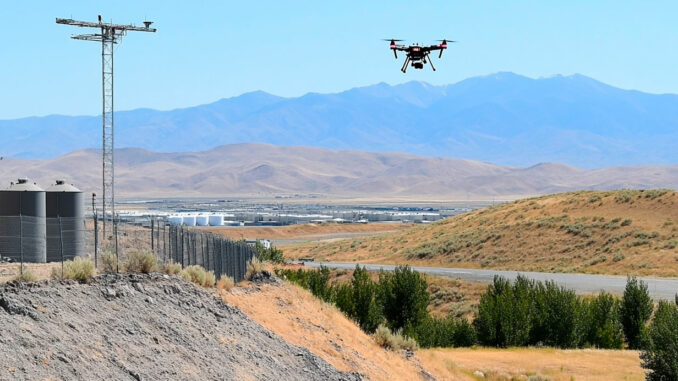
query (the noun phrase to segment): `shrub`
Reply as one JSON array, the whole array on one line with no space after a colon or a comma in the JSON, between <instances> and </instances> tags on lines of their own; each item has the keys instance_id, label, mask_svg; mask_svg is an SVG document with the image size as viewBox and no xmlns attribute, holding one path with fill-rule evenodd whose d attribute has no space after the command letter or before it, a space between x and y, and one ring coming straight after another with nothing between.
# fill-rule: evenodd
<instances>
[{"instance_id":1,"label":"shrub","mask_svg":"<svg viewBox=\"0 0 678 381\"><path fill-rule=\"evenodd\" d=\"M26 282L34 282L38 280L36 275L29 269L24 267L23 270L23 274L21 270L21 264L17 271L19 272L15 275L15 276L11 278L11 281Z\"/></svg>"},{"instance_id":2,"label":"shrub","mask_svg":"<svg viewBox=\"0 0 678 381\"><path fill-rule=\"evenodd\" d=\"M63 264L63 275L61 269L56 267L52 268L51 279L66 279L75 280L81 283L86 283L89 279L95 275L95 270L93 262L87 258L82 258L78 257L73 260L65 261Z\"/></svg>"},{"instance_id":3,"label":"shrub","mask_svg":"<svg viewBox=\"0 0 678 381\"><path fill-rule=\"evenodd\" d=\"M101 270L105 273L112 273L116 272L117 266L117 259L114 253L110 251L104 251L100 258L100 266Z\"/></svg>"},{"instance_id":4,"label":"shrub","mask_svg":"<svg viewBox=\"0 0 678 381\"><path fill-rule=\"evenodd\" d=\"M678 380L678 306L665 301L660 301L653 320L648 329L648 344L647 349L641 352L642 366L650 371L645 378L651 381Z\"/></svg>"},{"instance_id":5,"label":"shrub","mask_svg":"<svg viewBox=\"0 0 678 381\"><path fill-rule=\"evenodd\" d=\"M262 262L258 259L257 258L253 258L247 265L247 270L246 272L245 279L250 280L251 280L254 275L260 273L264 270L264 266Z\"/></svg>"},{"instance_id":6,"label":"shrub","mask_svg":"<svg viewBox=\"0 0 678 381\"><path fill-rule=\"evenodd\" d=\"M615 254L613 258L613 262L618 262L624 259L625 259L625 255L622 253L619 252Z\"/></svg>"},{"instance_id":7,"label":"shrub","mask_svg":"<svg viewBox=\"0 0 678 381\"><path fill-rule=\"evenodd\" d=\"M653 309L653 302L649 295L647 284L642 281L638 281L635 277L629 277L624 292L619 310L620 320L630 349L641 349L643 345L645 336L645 325L652 313Z\"/></svg>"},{"instance_id":8,"label":"shrub","mask_svg":"<svg viewBox=\"0 0 678 381\"><path fill-rule=\"evenodd\" d=\"M632 224L632 220L630 219L625 219L619 224L622 226L628 226Z\"/></svg>"},{"instance_id":9,"label":"shrub","mask_svg":"<svg viewBox=\"0 0 678 381\"><path fill-rule=\"evenodd\" d=\"M181 264L173 262L169 261L171 262L166 262L163 264L161 269L163 273L170 275L177 275L181 273L182 269L182 268Z\"/></svg>"},{"instance_id":10,"label":"shrub","mask_svg":"<svg viewBox=\"0 0 678 381\"><path fill-rule=\"evenodd\" d=\"M143 273L147 274L158 270L157 260L156 256L152 252L145 250L130 250L127 255L127 259L124 265L125 272L136 273Z\"/></svg>"},{"instance_id":11,"label":"shrub","mask_svg":"<svg viewBox=\"0 0 678 381\"><path fill-rule=\"evenodd\" d=\"M212 271L207 271L199 265L193 265L187 267L181 272L181 276L199 286L205 287L209 287L214 286L216 277Z\"/></svg>"},{"instance_id":12,"label":"shrub","mask_svg":"<svg viewBox=\"0 0 678 381\"><path fill-rule=\"evenodd\" d=\"M380 346L387 349L396 350L404 349L407 350L416 350L418 347L417 342L413 339L402 335L399 331L393 332L387 327L383 325L379 325L374 334L374 341Z\"/></svg>"},{"instance_id":13,"label":"shrub","mask_svg":"<svg viewBox=\"0 0 678 381\"><path fill-rule=\"evenodd\" d=\"M217 283L216 286L217 289L227 291L231 290L235 285L235 283L233 278L228 276L222 276Z\"/></svg>"},{"instance_id":14,"label":"shrub","mask_svg":"<svg viewBox=\"0 0 678 381\"><path fill-rule=\"evenodd\" d=\"M258 241L254 244L257 251L257 257L260 261L265 262L270 262L279 264L285 262L282 250L279 249L273 246L267 249Z\"/></svg>"}]
</instances>

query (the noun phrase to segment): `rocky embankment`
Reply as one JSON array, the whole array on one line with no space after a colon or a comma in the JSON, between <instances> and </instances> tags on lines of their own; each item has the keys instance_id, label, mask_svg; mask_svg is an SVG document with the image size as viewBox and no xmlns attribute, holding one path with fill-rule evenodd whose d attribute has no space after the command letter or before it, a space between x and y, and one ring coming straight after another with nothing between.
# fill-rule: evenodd
<instances>
[{"instance_id":1,"label":"rocky embankment","mask_svg":"<svg viewBox=\"0 0 678 381\"><path fill-rule=\"evenodd\" d=\"M208 292L178 278L157 274L147 275L100 275L86 285L69 282L51 281L23 284L10 282L0 286L0 371L0 379L80 379L153 380L157 379L188 380L360 380L360 375L340 372L304 348L291 345L250 319L238 309L228 305Z\"/></svg>"}]
</instances>

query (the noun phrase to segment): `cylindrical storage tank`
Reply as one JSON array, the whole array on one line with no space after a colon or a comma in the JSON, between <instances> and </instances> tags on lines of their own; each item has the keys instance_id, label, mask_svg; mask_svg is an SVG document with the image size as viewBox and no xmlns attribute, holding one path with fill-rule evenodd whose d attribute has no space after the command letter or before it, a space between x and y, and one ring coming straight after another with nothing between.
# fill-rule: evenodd
<instances>
[{"instance_id":1,"label":"cylindrical storage tank","mask_svg":"<svg viewBox=\"0 0 678 381\"><path fill-rule=\"evenodd\" d=\"M208 216L204 215L198 215L197 217L196 215L195 221L197 226L208 226Z\"/></svg>"},{"instance_id":2,"label":"cylindrical storage tank","mask_svg":"<svg viewBox=\"0 0 678 381\"><path fill-rule=\"evenodd\" d=\"M209 225L212 226L223 226L224 222L223 223L224 219L222 215L210 215L209 218Z\"/></svg>"},{"instance_id":3,"label":"cylindrical storage tank","mask_svg":"<svg viewBox=\"0 0 678 381\"><path fill-rule=\"evenodd\" d=\"M23 258L24 262L44 263L46 259L45 191L34 183L22 178L15 183L11 183L10 187L0 192L0 256L10 258L15 261L19 261Z\"/></svg>"},{"instance_id":4,"label":"cylindrical storage tank","mask_svg":"<svg viewBox=\"0 0 678 381\"><path fill-rule=\"evenodd\" d=\"M177 226L182 225L183 221L183 218L180 216L170 216L168 219L169 224L173 226Z\"/></svg>"},{"instance_id":5,"label":"cylindrical storage tank","mask_svg":"<svg viewBox=\"0 0 678 381\"><path fill-rule=\"evenodd\" d=\"M86 256L85 249L84 214L84 195L80 190L72 185L67 184L62 180L57 180L55 184L46 189L46 229L47 247L46 258L47 262L55 262L63 260L71 260L78 256Z\"/></svg>"},{"instance_id":6,"label":"cylindrical storage tank","mask_svg":"<svg viewBox=\"0 0 678 381\"><path fill-rule=\"evenodd\" d=\"M186 215L188 216L183 216L183 224L187 226L195 226L196 222L196 218L195 215Z\"/></svg>"}]
</instances>

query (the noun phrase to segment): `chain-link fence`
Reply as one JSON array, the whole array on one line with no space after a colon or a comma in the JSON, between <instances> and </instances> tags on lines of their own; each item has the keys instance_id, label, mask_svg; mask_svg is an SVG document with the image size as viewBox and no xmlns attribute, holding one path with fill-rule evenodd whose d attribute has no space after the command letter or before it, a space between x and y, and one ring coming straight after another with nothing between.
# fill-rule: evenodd
<instances>
[{"instance_id":1,"label":"chain-link fence","mask_svg":"<svg viewBox=\"0 0 678 381\"><path fill-rule=\"evenodd\" d=\"M156 255L160 263L176 262L184 267L197 265L214 272L218 279L222 276L232 277L236 282L245 278L247 264L256 256L256 248L244 242L231 240L216 234L185 226L170 226L164 220L151 218L135 223L121 221L117 223L117 241L112 229L107 229L105 237L101 230L101 221L89 218L85 220L75 218L5 217L0 215L0 255L4 260L19 263L29 263L62 262L80 256L90 257L100 269L104 253L109 253L117 257L121 267L132 251L151 251ZM107 227L114 225L108 220Z\"/></svg>"},{"instance_id":2,"label":"chain-link fence","mask_svg":"<svg viewBox=\"0 0 678 381\"><path fill-rule=\"evenodd\" d=\"M134 224L119 222L117 226L117 237L118 256L123 261L131 250L148 250L154 253L161 263L173 262L180 264L184 267L197 265L214 272L218 279L222 276L230 276L237 282L243 280L247 270L247 265L257 254L256 248L244 242L231 240L216 234L185 226L172 226L159 219L150 219L141 223ZM113 235L108 237L98 238L99 248L97 256L106 251L115 252L115 243ZM90 243L93 252L94 244L93 240L95 235L91 234L92 239Z\"/></svg>"}]
</instances>

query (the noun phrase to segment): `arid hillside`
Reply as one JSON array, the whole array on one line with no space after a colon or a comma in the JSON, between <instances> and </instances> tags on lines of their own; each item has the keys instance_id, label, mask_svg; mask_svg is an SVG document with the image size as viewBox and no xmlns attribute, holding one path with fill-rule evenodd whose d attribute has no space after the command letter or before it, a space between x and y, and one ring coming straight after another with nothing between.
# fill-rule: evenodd
<instances>
[{"instance_id":1,"label":"arid hillside","mask_svg":"<svg viewBox=\"0 0 678 381\"><path fill-rule=\"evenodd\" d=\"M367 238L359 238L329 243L310 243L285 247L285 256L293 258L308 256L330 261L356 261L378 263L401 263L457 267L506 269L528 271L569 272L678 276L678 194L671 190L649 190L641 191L621 190L612 192L584 191L552 195L522 200L464 214L428 225L418 226L408 230Z\"/></svg>"},{"instance_id":2,"label":"arid hillside","mask_svg":"<svg viewBox=\"0 0 678 381\"><path fill-rule=\"evenodd\" d=\"M277 146L266 144L232 144L201 152L175 153L162 153L133 148L116 150L116 196L153 198L164 197L221 197L237 195L247 195L260 197L284 194L312 194L337 199L358 197L377 199L407 198L421 200L435 200L514 199L527 196L584 189L606 189L656 187L678 188L678 166L645 166L611 167L592 170L585 170L562 164L543 163L525 168L502 166L484 162L452 158L436 158L397 153L378 153L347 150L334 150L295 146ZM58 178L74 184L87 193L100 191L100 152L93 150L82 150L47 160L4 159L0 171L1 188L8 186L9 182L21 176L26 176L46 187Z\"/></svg>"}]
</instances>

